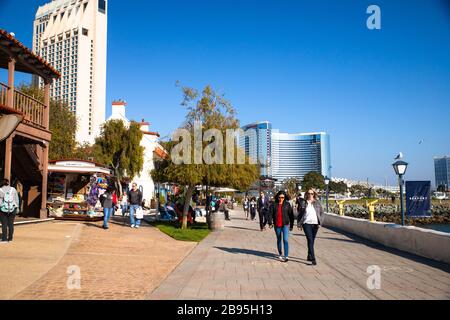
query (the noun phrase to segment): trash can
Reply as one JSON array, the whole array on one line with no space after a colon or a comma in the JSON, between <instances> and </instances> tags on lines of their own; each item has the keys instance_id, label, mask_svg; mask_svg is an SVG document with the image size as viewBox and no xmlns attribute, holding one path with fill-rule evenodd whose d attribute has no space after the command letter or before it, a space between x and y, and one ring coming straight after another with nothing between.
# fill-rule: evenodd
<instances>
[{"instance_id":1,"label":"trash can","mask_svg":"<svg viewBox=\"0 0 450 320\"><path fill-rule=\"evenodd\" d=\"M211 215L211 222L212 230L214 231L223 230L224 228L224 215L223 213L218 211L219 212L212 212Z\"/></svg>"}]
</instances>

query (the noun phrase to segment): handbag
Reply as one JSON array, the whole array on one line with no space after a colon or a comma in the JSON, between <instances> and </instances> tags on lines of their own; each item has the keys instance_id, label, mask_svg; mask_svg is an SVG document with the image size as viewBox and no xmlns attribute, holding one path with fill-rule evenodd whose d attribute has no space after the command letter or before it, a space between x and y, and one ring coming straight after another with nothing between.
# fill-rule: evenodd
<instances>
[{"instance_id":1,"label":"handbag","mask_svg":"<svg viewBox=\"0 0 450 320\"><path fill-rule=\"evenodd\" d=\"M143 219L144 213L142 207L138 207L135 211L135 215L137 219Z\"/></svg>"}]
</instances>

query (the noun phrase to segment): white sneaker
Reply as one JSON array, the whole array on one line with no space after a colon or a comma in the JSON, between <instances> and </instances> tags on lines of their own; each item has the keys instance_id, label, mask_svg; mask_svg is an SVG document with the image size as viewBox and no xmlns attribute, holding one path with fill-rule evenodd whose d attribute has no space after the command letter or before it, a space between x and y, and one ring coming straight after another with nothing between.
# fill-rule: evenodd
<instances>
[{"instance_id":1,"label":"white sneaker","mask_svg":"<svg viewBox=\"0 0 450 320\"><path fill-rule=\"evenodd\" d=\"M131 225L131 228L135 228L135 225Z\"/></svg>"},{"instance_id":2,"label":"white sneaker","mask_svg":"<svg viewBox=\"0 0 450 320\"><path fill-rule=\"evenodd\" d=\"M139 228L140 226L139 225L135 225L135 228Z\"/></svg>"},{"instance_id":3,"label":"white sneaker","mask_svg":"<svg viewBox=\"0 0 450 320\"><path fill-rule=\"evenodd\" d=\"M280 261L283 262L285 261L284 257L280 255L279 258Z\"/></svg>"}]
</instances>

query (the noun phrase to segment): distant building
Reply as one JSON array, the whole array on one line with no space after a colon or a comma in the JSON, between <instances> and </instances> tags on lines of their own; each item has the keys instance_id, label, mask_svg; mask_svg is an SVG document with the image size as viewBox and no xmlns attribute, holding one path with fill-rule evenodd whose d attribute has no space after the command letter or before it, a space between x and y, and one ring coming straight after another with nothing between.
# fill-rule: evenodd
<instances>
[{"instance_id":1,"label":"distant building","mask_svg":"<svg viewBox=\"0 0 450 320\"><path fill-rule=\"evenodd\" d=\"M143 137L140 145L144 147L144 162L143 169L139 175L132 180L143 188L143 199L145 199L148 206L150 205L150 201L155 195L155 186L150 174L150 171L154 169L154 162L156 158L163 158L168 154L161 145L156 141L159 137L159 133L149 131L149 125L151 125L143 120L139 123L143 133ZM112 115L106 120L122 120L127 128L131 121L126 117L126 102L122 100L112 102Z\"/></svg>"},{"instance_id":2,"label":"distant building","mask_svg":"<svg viewBox=\"0 0 450 320\"><path fill-rule=\"evenodd\" d=\"M450 191L450 183L449 185L450 177L450 156L446 156L442 157L435 157L434 159L435 173L435 179L436 189L440 186L444 186L446 191Z\"/></svg>"},{"instance_id":3,"label":"distant building","mask_svg":"<svg viewBox=\"0 0 450 320\"><path fill-rule=\"evenodd\" d=\"M331 177L330 148L329 135L323 132L317 133L300 133L296 134L280 133L278 129L273 129L271 137L272 142L272 159L271 174L273 178L277 179L276 185L280 185L286 178L297 178L301 181L307 173L312 171L320 173L324 176Z\"/></svg>"},{"instance_id":4,"label":"distant building","mask_svg":"<svg viewBox=\"0 0 450 320\"><path fill-rule=\"evenodd\" d=\"M242 127L243 135L239 136L239 146L245 150L246 155L255 160L260 164L261 170L261 176L271 176L271 140L272 124L267 121L263 121L250 124Z\"/></svg>"},{"instance_id":5,"label":"distant building","mask_svg":"<svg viewBox=\"0 0 450 320\"><path fill-rule=\"evenodd\" d=\"M86 142L93 143L95 138L100 132L101 125L105 121L106 101L106 72L107 50L107 7L106 0L54 0L38 8L35 17L33 28L33 52L41 56L53 65L62 74L61 78L56 80L51 86L50 93L51 98L66 102L71 111L75 113L78 120L78 126L76 134L76 140L81 143ZM44 86L43 79L36 76L32 78L35 85Z\"/></svg>"},{"instance_id":6,"label":"distant building","mask_svg":"<svg viewBox=\"0 0 450 320\"><path fill-rule=\"evenodd\" d=\"M307 173L312 171L317 172L325 176L331 177L330 148L329 135L323 132L315 133L300 133L296 134L280 133L278 129L272 129L272 124L267 121L253 123L242 127L243 132L239 137L239 146L244 149L246 154L250 157L257 160L261 167L261 176L273 178L277 180L276 185L282 184L283 180L287 178L298 178L300 181Z\"/></svg>"}]
</instances>

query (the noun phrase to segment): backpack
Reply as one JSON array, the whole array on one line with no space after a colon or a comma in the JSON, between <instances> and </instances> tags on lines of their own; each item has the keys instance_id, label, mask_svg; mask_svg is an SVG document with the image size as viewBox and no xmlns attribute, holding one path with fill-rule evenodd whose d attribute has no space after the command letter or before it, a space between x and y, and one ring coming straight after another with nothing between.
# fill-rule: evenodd
<instances>
[{"instance_id":1,"label":"backpack","mask_svg":"<svg viewBox=\"0 0 450 320\"><path fill-rule=\"evenodd\" d=\"M0 206L0 210L3 212L7 212L8 213L13 212L16 207L16 205L14 201L14 195L13 188L9 188L8 191L2 190L5 194L2 201Z\"/></svg>"}]
</instances>

